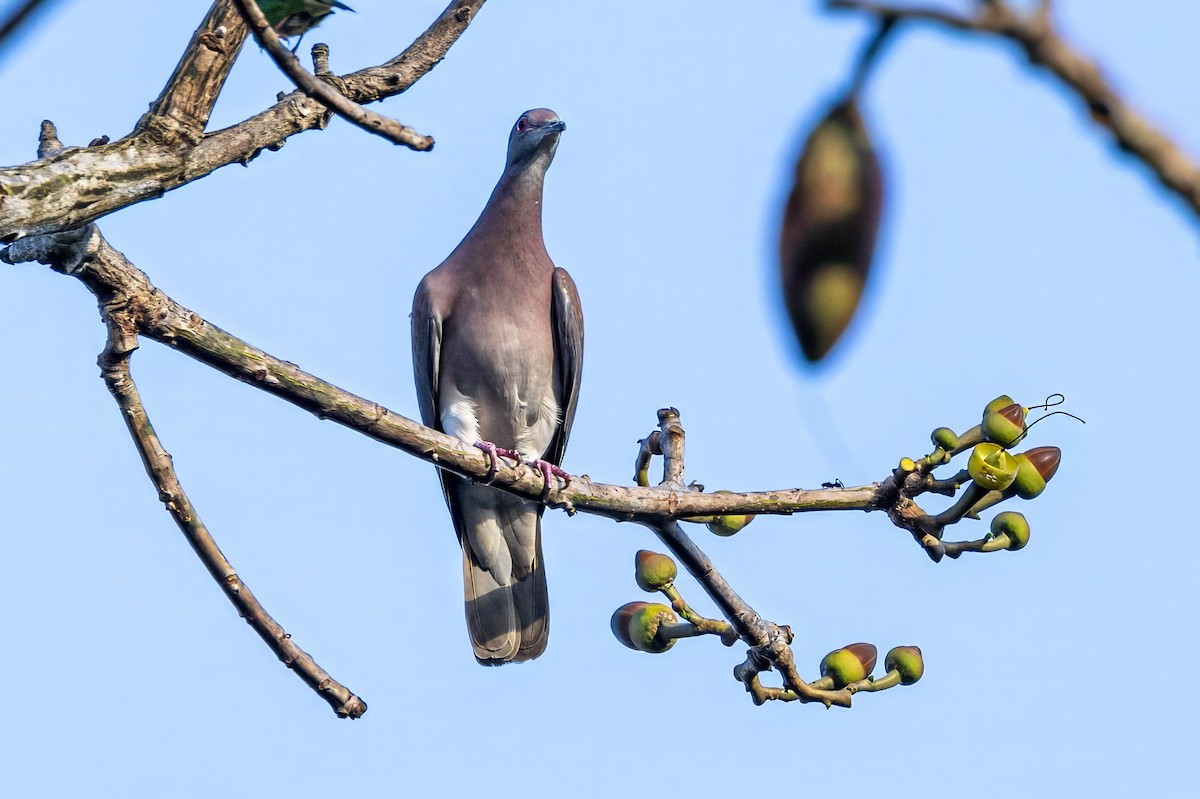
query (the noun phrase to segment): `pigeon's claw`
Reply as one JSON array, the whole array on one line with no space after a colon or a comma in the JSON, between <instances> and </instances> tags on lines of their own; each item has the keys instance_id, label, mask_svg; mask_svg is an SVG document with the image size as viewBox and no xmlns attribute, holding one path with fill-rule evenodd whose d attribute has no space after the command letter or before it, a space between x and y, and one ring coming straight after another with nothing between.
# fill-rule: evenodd
<instances>
[{"instance_id":1,"label":"pigeon's claw","mask_svg":"<svg viewBox=\"0 0 1200 799\"><path fill-rule=\"evenodd\" d=\"M487 475L484 482L489 484L495 480L499 465L498 456L503 456L515 460L518 464L522 462L521 454L514 450L497 447L497 446L490 442L479 440L473 445L489 455L489 467Z\"/></svg>"},{"instance_id":2,"label":"pigeon's claw","mask_svg":"<svg viewBox=\"0 0 1200 799\"><path fill-rule=\"evenodd\" d=\"M544 504L548 502L552 484L552 478L557 477L562 479L564 482L562 489L566 489L570 484L572 479L571 475L557 465L541 459L537 459L530 464L536 468L542 473L544 481L544 488L541 496L541 500Z\"/></svg>"}]
</instances>

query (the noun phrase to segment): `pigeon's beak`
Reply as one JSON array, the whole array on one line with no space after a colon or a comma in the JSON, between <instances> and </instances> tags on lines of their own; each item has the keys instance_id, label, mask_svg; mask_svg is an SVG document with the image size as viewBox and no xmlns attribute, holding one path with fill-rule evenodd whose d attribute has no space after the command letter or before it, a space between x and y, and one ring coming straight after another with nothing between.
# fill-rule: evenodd
<instances>
[{"instance_id":1,"label":"pigeon's beak","mask_svg":"<svg viewBox=\"0 0 1200 799\"><path fill-rule=\"evenodd\" d=\"M558 120L553 122L549 123L544 126L544 130L547 132L561 132L566 130L566 124L563 120Z\"/></svg>"}]
</instances>

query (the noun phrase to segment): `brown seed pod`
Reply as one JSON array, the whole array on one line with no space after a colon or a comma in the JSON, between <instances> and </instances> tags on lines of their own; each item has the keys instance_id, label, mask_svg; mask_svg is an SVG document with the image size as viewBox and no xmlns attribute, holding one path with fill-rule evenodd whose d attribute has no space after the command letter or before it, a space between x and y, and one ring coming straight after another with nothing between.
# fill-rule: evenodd
<instances>
[{"instance_id":1,"label":"brown seed pod","mask_svg":"<svg viewBox=\"0 0 1200 799\"><path fill-rule=\"evenodd\" d=\"M854 315L870 270L882 204L882 172L853 95L835 105L809 136L795 169L794 184L785 209L781 230L780 261L783 294L788 313L805 358L814 364L822 359L836 343Z\"/></svg>"}]
</instances>

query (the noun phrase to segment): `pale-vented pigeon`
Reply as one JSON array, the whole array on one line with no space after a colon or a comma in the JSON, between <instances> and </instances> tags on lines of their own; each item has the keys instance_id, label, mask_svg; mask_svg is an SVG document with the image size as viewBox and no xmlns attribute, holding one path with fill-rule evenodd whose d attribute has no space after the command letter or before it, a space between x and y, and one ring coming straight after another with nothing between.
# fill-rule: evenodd
<instances>
[{"instance_id":1,"label":"pale-vented pigeon","mask_svg":"<svg viewBox=\"0 0 1200 799\"><path fill-rule=\"evenodd\" d=\"M566 271L555 267L544 248L541 221L543 182L565 124L548 108L524 112L510 132L505 170L477 222L446 260L423 278L415 294L412 316L413 362L422 422L492 453L509 450L542 469L548 492L553 475L566 476L557 466L564 454L577 403L582 366L583 322L576 287ZM467 624L476 658L486 666L528 660L544 652L548 634L549 608L541 539L543 505L440 471L442 487L462 550Z\"/></svg>"}]
</instances>

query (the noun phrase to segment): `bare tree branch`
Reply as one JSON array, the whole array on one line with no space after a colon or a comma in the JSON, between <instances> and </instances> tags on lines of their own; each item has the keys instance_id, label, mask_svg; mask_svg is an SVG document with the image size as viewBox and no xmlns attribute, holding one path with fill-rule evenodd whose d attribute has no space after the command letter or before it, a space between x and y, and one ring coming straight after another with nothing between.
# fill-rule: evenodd
<instances>
[{"instance_id":1,"label":"bare tree branch","mask_svg":"<svg viewBox=\"0 0 1200 799\"><path fill-rule=\"evenodd\" d=\"M801 702L819 702L828 707L832 705L850 707L852 691L846 690L829 691L812 688L799 676L790 647L793 637L790 629L765 620L731 587L708 558L675 521L664 520L646 523L694 578L698 581L743 641L751 647L747 662L754 662L757 673L772 668L779 669L787 687ZM685 435L677 409L659 410L659 430L664 461L662 486L681 486L684 478ZM741 673L736 678L743 681L757 704L762 704L762 694L756 692Z\"/></svg>"},{"instance_id":2,"label":"bare tree branch","mask_svg":"<svg viewBox=\"0 0 1200 799\"><path fill-rule=\"evenodd\" d=\"M11 242L23 236L59 232L84 225L132 204L157 197L232 163L248 163L264 149L279 149L288 137L307 130L323 128L329 120L329 109L297 90L266 111L228 128L205 135L194 143L150 134L145 118L136 133L113 143L84 149L70 148L50 158L0 170L0 242ZM453 0L440 16L409 48L388 63L337 78L346 96L355 103L369 103L402 93L435 66L462 34L486 0ZM229 6L234 0L218 0L218 5ZM219 40L216 28L206 32ZM192 39L208 41L200 34Z\"/></svg>"},{"instance_id":3,"label":"bare tree branch","mask_svg":"<svg viewBox=\"0 0 1200 799\"><path fill-rule=\"evenodd\" d=\"M367 711L366 703L335 680L298 646L266 610L231 565L196 512L179 481L170 456L161 444L144 407L130 370L130 356L138 348L137 311L129 302L130 298L118 292L102 290L97 293L101 314L108 330L107 343L98 361L104 381L116 402L158 496L207 570L239 613L288 668L292 669L302 680L330 705L339 717L359 718ZM58 269L70 272L79 270L86 259L96 256L114 258L124 257L108 246L94 225L44 238L43 243Z\"/></svg>"},{"instance_id":4,"label":"bare tree branch","mask_svg":"<svg viewBox=\"0 0 1200 799\"><path fill-rule=\"evenodd\" d=\"M297 87L351 123L369 132L414 150L425 151L432 149L434 142L432 137L423 135L391 118L372 112L342 95L328 82L323 81L305 70L295 55L284 46L254 0L235 0L249 24L256 40Z\"/></svg>"},{"instance_id":5,"label":"bare tree branch","mask_svg":"<svg viewBox=\"0 0 1200 799\"><path fill-rule=\"evenodd\" d=\"M680 525L668 518L645 523L696 580L728 620L740 639L751 646L745 662L754 664L754 679L746 678L744 665L733 675L746 686L755 703L760 704L768 698L782 698L778 695L768 696L772 689L763 689L756 674L777 667L793 697L803 702L820 702L828 707L835 704L848 709L852 690L822 691L810 686L799 676L791 649L792 631L764 619L738 594ZM662 487L683 490L685 436L678 409L670 408L659 409L659 429L638 442L636 471L639 476L649 468L649 456L656 448L662 455Z\"/></svg>"},{"instance_id":6,"label":"bare tree branch","mask_svg":"<svg viewBox=\"0 0 1200 799\"><path fill-rule=\"evenodd\" d=\"M178 480L170 456L162 446L145 410L130 371L130 357L137 344L137 337L121 317L120 310L106 314L110 334L108 344L99 359L103 378L118 405L152 482L162 502L209 572L239 613L285 665L293 671L343 718L359 718L367 711L366 703L333 678L296 644L292 638L266 610L233 568L199 517Z\"/></svg>"},{"instance_id":7,"label":"bare tree branch","mask_svg":"<svg viewBox=\"0 0 1200 799\"><path fill-rule=\"evenodd\" d=\"M96 296L109 329L109 344L101 358L102 373L123 411L148 471L169 511L219 583L263 638L342 715L359 715L366 708L297 649L280 652L289 640L241 584L192 509L140 403L127 366L139 332L170 345L234 377L255 385L314 413L472 479L484 480L489 472L490 458L454 439L334 387L219 330L154 288L146 277L105 241L94 225L70 233L26 238L0 253L0 261L39 260L82 280ZM754 676L748 678L745 665L739 673L756 702L782 698L849 707L853 689L823 690L812 687L799 676L790 647L792 631L764 619L735 592L675 519L689 515L752 510L783 513L823 509L880 509L878 497L891 495L893 482L856 489L706 495L681 485L684 474L684 432L676 409L659 411L659 438L663 441L664 479L658 488L633 488L592 483L585 475L553 493L555 504L621 520L635 520L651 528L711 597L740 638L751 647L748 659ZM541 473L522 464L511 466L504 462L493 484L536 501L544 490ZM787 689L764 688L757 680L758 672L779 669Z\"/></svg>"},{"instance_id":8,"label":"bare tree branch","mask_svg":"<svg viewBox=\"0 0 1200 799\"><path fill-rule=\"evenodd\" d=\"M232 0L216 0L192 37L182 57L160 95L135 127L135 133L148 134L149 138L166 143L183 141L193 145L199 141L206 127L213 108L247 35L247 27Z\"/></svg>"},{"instance_id":9,"label":"bare tree branch","mask_svg":"<svg viewBox=\"0 0 1200 799\"><path fill-rule=\"evenodd\" d=\"M330 420L477 482L488 480L491 461L486 453L337 387L263 351L213 325L155 288L148 277L108 244L97 231L90 232L84 248L65 255L52 236L27 237L0 252L0 261L12 264L38 260L79 278L98 297L120 296L140 334L178 350L222 372L276 396L323 419ZM621 521L648 523L737 514L784 514L836 510L885 511L894 524L913 533L919 542L929 537L940 539L943 526L954 521L928 515L912 499L926 492L953 493L955 487L933 479L930 472L935 464L920 461L909 471L897 470L883 481L868 486L811 490L795 488L743 493L707 493L667 484L656 487L635 487L596 483L585 475L573 478L568 486L551 488L548 505L572 512L582 511ZM527 465L502 459L491 484L533 501L541 501L545 482L540 472Z\"/></svg>"},{"instance_id":10,"label":"bare tree branch","mask_svg":"<svg viewBox=\"0 0 1200 799\"><path fill-rule=\"evenodd\" d=\"M1011 40L1021 46L1031 63L1050 72L1086 104L1094 121L1111 132L1120 148L1128 152L1152 170L1163 185L1180 196L1196 215L1200 217L1200 168L1169 136L1130 106L1104 76L1099 64L1076 50L1054 30L1049 14L1050 3L1043 2L1031 13L1022 13L1001 0L980 3L974 16L964 16L940 9L866 0L827 0L827 8L860 11L887 18L928 22L964 32L997 36Z\"/></svg>"}]
</instances>

